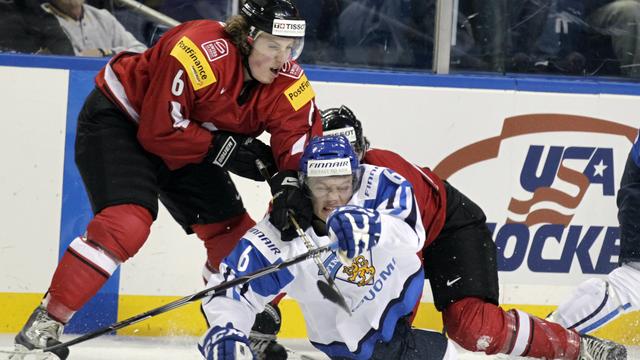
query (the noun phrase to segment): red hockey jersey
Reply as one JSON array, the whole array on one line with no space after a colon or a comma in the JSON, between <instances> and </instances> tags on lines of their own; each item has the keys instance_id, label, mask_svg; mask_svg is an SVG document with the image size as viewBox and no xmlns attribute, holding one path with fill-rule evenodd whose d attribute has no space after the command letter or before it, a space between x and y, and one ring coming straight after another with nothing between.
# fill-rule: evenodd
<instances>
[{"instance_id":1,"label":"red hockey jersey","mask_svg":"<svg viewBox=\"0 0 640 360\"><path fill-rule=\"evenodd\" d=\"M162 158L171 170L192 163L201 162L211 146L213 131L222 130L256 137L264 131L271 133L270 144L279 169L297 170L300 156L309 138L322 135L320 116L315 103L315 94L302 68L293 61L285 64L273 83L267 85L258 83L245 101L239 104L238 99L243 91L244 77L242 58L239 51L225 32L221 23L209 20L199 20L185 23L166 32L156 45L141 54L122 53L113 58L96 76L97 86L138 124L138 140L146 150Z\"/></svg>"},{"instance_id":2,"label":"red hockey jersey","mask_svg":"<svg viewBox=\"0 0 640 360\"><path fill-rule=\"evenodd\" d=\"M439 234L443 227L446 216L446 192L443 181L428 168L420 168L410 163L396 153L387 150L375 149L369 149L365 154L363 162L367 164L386 167L395 171L409 181L413 186L418 208L422 215L422 219L426 234L426 238L424 247L427 247Z\"/></svg>"}]
</instances>

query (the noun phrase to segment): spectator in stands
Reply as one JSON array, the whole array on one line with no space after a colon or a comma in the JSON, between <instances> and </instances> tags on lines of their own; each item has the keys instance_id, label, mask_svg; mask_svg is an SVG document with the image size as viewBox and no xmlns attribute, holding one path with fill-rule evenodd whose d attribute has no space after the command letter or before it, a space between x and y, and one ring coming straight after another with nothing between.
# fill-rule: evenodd
<instances>
[{"instance_id":1,"label":"spectator in stands","mask_svg":"<svg viewBox=\"0 0 640 360\"><path fill-rule=\"evenodd\" d=\"M589 17L589 22L597 33L610 36L612 42L613 50L620 63L620 68L621 74L632 77L640 77L640 1L636 0L614 0L594 10Z\"/></svg>"},{"instance_id":2,"label":"spectator in stands","mask_svg":"<svg viewBox=\"0 0 640 360\"><path fill-rule=\"evenodd\" d=\"M195 0L186 1L184 0L164 0L159 7L159 11L181 22L200 19L225 19L232 15L232 1L225 1Z\"/></svg>"},{"instance_id":3,"label":"spectator in stands","mask_svg":"<svg viewBox=\"0 0 640 360\"><path fill-rule=\"evenodd\" d=\"M535 72L556 73L572 75L580 75L588 73L587 52L599 51L600 46L590 45L594 50L589 50L587 43L589 31L589 26L586 20L588 9L588 1L580 0L551 0L547 17L542 26L542 30L534 45L533 51L529 53L529 62L525 65L530 71L535 62Z\"/></svg>"},{"instance_id":4,"label":"spectator in stands","mask_svg":"<svg viewBox=\"0 0 640 360\"><path fill-rule=\"evenodd\" d=\"M296 4L299 8L302 16L307 22L307 27L305 37L305 50L301 55L299 62L310 64L339 64L342 62L341 55L341 51L338 47L338 18L343 9L343 2L339 0L297 0Z\"/></svg>"},{"instance_id":5,"label":"spectator in stands","mask_svg":"<svg viewBox=\"0 0 640 360\"><path fill-rule=\"evenodd\" d=\"M550 12L542 33L536 44L536 69L551 72L569 74L640 76L640 66L635 66L640 58L640 2L636 0L552 0Z\"/></svg>"},{"instance_id":6,"label":"spectator in stands","mask_svg":"<svg viewBox=\"0 0 640 360\"><path fill-rule=\"evenodd\" d=\"M143 52L147 47L139 41L121 25L113 15L106 10L93 7L84 3L84 0L53 0L42 5L45 10L55 16L67 35L73 46L74 51L77 56L88 56L93 57L110 56L124 50L136 52Z\"/></svg>"},{"instance_id":7,"label":"spectator in stands","mask_svg":"<svg viewBox=\"0 0 640 360\"><path fill-rule=\"evenodd\" d=\"M461 0L460 5L460 12L468 15L469 22L475 43L474 53L478 56L478 60L475 64L477 70L485 70L501 72L508 71L528 71L533 66L532 56L535 52L535 45L537 40L542 33L547 19L552 0L495 0L491 1L477 0Z\"/></svg>"},{"instance_id":8,"label":"spectator in stands","mask_svg":"<svg viewBox=\"0 0 640 360\"><path fill-rule=\"evenodd\" d=\"M405 24L406 20L410 15L409 2L404 0L355 0L349 4L339 16L338 23L339 46L344 50L344 59L347 64L389 67L406 67L413 65L413 50L408 41L407 34L409 27Z\"/></svg>"},{"instance_id":9,"label":"spectator in stands","mask_svg":"<svg viewBox=\"0 0 640 360\"><path fill-rule=\"evenodd\" d=\"M9 52L66 55L73 55L73 50L71 44L55 18L42 10L38 2L34 0L6 0L0 2L0 52Z\"/></svg>"}]
</instances>

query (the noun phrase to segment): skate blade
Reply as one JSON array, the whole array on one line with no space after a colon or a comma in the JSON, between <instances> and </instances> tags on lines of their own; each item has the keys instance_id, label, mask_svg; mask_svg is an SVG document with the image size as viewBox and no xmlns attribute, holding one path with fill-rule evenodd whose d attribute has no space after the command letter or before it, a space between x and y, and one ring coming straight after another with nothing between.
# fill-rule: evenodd
<instances>
[{"instance_id":1,"label":"skate blade","mask_svg":"<svg viewBox=\"0 0 640 360\"><path fill-rule=\"evenodd\" d=\"M24 350L8 349L4 349L0 348L0 360L60 360L59 357L52 353L46 352L46 353L39 350Z\"/></svg>"},{"instance_id":2,"label":"skate blade","mask_svg":"<svg viewBox=\"0 0 640 360\"><path fill-rule=\"evenodd\" d=\"M286 348L287 354L287 360L318 360L315 358L304 354L300 354L288 348Z\"/></svg>"}]
</instances>

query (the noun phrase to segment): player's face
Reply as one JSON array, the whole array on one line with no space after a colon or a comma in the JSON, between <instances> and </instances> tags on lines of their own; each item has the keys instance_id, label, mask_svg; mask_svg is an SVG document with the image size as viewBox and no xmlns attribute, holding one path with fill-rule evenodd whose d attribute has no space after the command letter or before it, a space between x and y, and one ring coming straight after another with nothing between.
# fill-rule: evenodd
<instances>
[{"instance_id":1,"label":"player's face","mask_svg":"<svg viewBox=\"0 0 640 360\"><path fill-rule=\"evenodd\" d=\"M264 84L268 84L272 83L285 63L291 59L292 52L294 44L294 39L280 37L265 33L261 33L253 43L253 48L248 59L249 66L254 79Z\"/></svg>"},{"instance_id":2,"label":"player's face","mask_svg":"<svg viewBox=\"0 0 640 360\"><path fill-rule=\"evenodd\" d=\"M307 186L310 191L314 214L324 221L335 208L346 205L350 199L353 193L353 180L352 175L345 175L341 176L321 177L311 177L307 179Z\"/></svg>"}]
</instances>

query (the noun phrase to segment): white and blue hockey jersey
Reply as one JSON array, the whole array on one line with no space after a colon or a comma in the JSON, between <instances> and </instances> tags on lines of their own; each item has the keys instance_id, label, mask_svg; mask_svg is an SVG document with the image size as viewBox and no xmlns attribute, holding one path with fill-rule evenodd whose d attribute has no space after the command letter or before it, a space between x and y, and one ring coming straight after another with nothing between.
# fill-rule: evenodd
<instances>
[{"instance_id":1,"label":"white and blue hockey jersey","mask_svg":"<svg viewBox=\"0 0 640 360\"><path fill-rule=\"evenodd\" d=\"M299 303L305 319L309 341L328 356L367 359L371 356L376 342L390 340L398 320L411 312L420 298L424 281L422 266L416 253L422 249L426 237L410 183L396 173L386 168L362 165L363 170L360 183L348 204L361 206L377 210L381 217L381 235L377 244L364 254L356 257L351 266L342 265L335 253L324 253L321 258L350 307L351 317L339 306L323 298L316 285L318 280L324 281L315 262L308 260L234 288L228 290L225 296L203 299L203 307L211 326L231 324L248 335L258 313L278 294L285 292ZM280 241L280 232L265 218L246 233L234 250L221 264L220 273L211 276L208 286L213 286L232 278L248 274L265 267L308 251L300 237L289 242ZM310 228L305 232L317 247L331 243L328 236L319 236Z\"/></svg>"}]
</instances>

